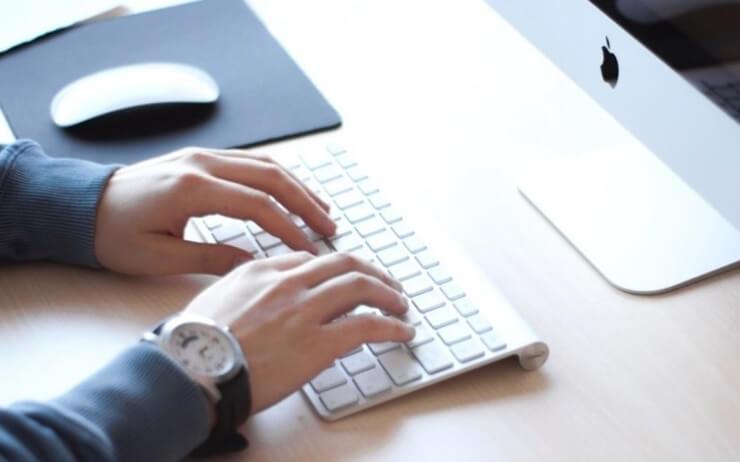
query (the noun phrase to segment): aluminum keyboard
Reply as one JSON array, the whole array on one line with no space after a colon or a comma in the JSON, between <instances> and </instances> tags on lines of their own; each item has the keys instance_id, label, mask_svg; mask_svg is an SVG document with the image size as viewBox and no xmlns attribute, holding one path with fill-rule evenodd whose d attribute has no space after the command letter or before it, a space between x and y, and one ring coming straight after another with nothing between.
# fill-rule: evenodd
<instances>
[{"instance_id":1,"label":"aluminum keyboard","mask_svg":"<svg viewBox=\"0 0 740 462\"><path fill-rule=\"evenodd\" d=\"M549 354L547 348L509 306L501 307L515 321L499 322L476 304L436 257L427 244L362 169L355 156L340 146L330 146L297 156L277 159L320 196L332 204L331 216L337 223L337 234L328 239L310 230L298 216L290 217L319 248L321 254L339 251L355 254L384 268L402 284L411 307L403 319L416 327L416 336L406 344L387 342L366 344L346 354L304 386L303 391L319 414L330 421L340 418L508 356L518 355L523 368L534 369L543 364ZM206 241L233 245L250 252L258 259L291 252L290 248L252 222L212 215L194 220L195 226ZM353 313L385 315L374 307L360 306Z\"/></svg>"}]
</instances>

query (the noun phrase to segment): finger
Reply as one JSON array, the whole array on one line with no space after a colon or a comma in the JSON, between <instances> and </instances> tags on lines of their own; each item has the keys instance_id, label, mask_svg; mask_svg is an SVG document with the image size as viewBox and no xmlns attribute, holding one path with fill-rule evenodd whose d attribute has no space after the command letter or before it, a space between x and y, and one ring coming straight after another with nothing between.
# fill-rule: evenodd
<instances>
[{"instance_id":1,"label":"finger","mask_svg":"<svg viewBox=\"0 0 740 462\"><path fill-rule=\"evenodd\" d=\"M316 202L293 176L289 175L287 171L275 164L249 159L232 158L221 156L213 156L207 163L206 169L213 175L226 180L242 184L267 193L271 195L289 211L301 217L307 225L319 233L325 235L332 235L335 231L336 225L323 208Z\"/></svg>"},{"instance_id":2,"label":"finger","mask_svg":"<svg viewBox=\"0 0 740 462\"><path fill-rule=\"evenodd\" d=\"M347 253L340 252L319 257L308 263L297 268L292 272L295 277L303 282L306 287L311 288L339 275L353 271L363 273L376 278L400 292L402 291L402 287L400 283L395 280L384 271L366 260Z\"/></svg>"},{"instance_id":3,"label":"finger","mask_svg":"<svg viewBox=\"0 0 740 462\"><path fill-rule=\"evenodd\" d=\"M408 303L404 296L380 280L376 278L360 272L350 272L328 280L308 291L306 302L307 313L324 323L332 320L343 314L348 312L360 305L368 305L393 314L402 315L408 310Z\"/></svg>"},{"instance_id":4,"label":"finger","mask_svg":"<svg viewBox=\"0 0 740 462\"><path fill-rule=\"evenodd\" d=\"M260 260L256 264L265 266L277 270L284 271L289 270L304 264L316 258L316 257L308 252L302 251L292 252L288 254L281 255Z\"/></svg>"},{"instance_id":5,"label":"finger","mask_svg":"<svg viewBox=\"0 0 740 462\"><path fill-rule=\"evenodd\" d=\"M281 164L273 159L269 156L263 154L251 152L243 150L233 149L211 149L210 152L229 157L248 158L272 164L278 166L288 173L292 178L296 180L307 193L327 212L330 210L330 205L326 202L311 189L306 185L290 170L286 168Z\"/></svg>"},{"instance_id":6,"label":"finger","mask_svg":"<svg viewBox=\"0 0 740 462\"><path fill-rule=\"evenodd\" d=\"M208 177L205 181L201 180L200 188L191 191L193 199L190 212L191 216L198 216L216 213L235 218L254 221L267 232L279 238L292 249L303 250L316 254L319 250L308 238L292 221L286 212L282 209L264 192L214 177Z\"/></svg>"},{"instance_id":7,"label":"finger","mask_svg":"<svg viewBox=\"0 0 740 462\"><path fill-rule=\"evenodd\" d=\"M414 327L396 319L389 317L374 315L361 315L357 316L350 316L340 319L321 327L328 343L332 345L334 358L338 357L356 348L363 343L380 342L388 341L401 343L410 341L415 335Z\"/></svg>"},{"instance_id":8,"label":"finger","mask_svg":"<svg viewBox=\"0 0 740 462\"><path fill-rule=\"evenodd\" d=\"M230 271L237 266L253 259L249 253L232 246L217 244L198 243L158 234L152 234L141 248L147 255L146 259L147 271L151 274L169 275L173 274L194 273L222 275Z\"/></svg>"}]
</instances>

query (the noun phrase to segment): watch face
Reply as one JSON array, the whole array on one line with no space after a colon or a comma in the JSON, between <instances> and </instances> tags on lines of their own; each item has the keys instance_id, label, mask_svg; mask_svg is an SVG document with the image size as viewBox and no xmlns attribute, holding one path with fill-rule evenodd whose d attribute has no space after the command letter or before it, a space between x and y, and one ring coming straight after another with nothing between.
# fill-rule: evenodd
<instances>
[{"instance_id":1,"label":"watch face","mask_svg":"<svg viewBox=\"0 0 740 462\"><path fill-rule=\"evenodd\" d=\"M176 327L171 333L169 341L171 351L178 362L188 370L204 376L219 376L228 372L233 368L236 359L234 351L227 336L217 328L206 325L191 323L186 323Z\"/></svg>"}]
</instances>

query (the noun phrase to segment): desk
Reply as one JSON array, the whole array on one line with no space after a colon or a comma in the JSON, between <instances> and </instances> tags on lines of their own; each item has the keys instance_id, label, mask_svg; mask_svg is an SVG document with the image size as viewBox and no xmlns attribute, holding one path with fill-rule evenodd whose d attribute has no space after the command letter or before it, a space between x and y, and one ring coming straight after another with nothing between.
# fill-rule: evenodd
<instances>
[{"instance_id":1,"label":"desk","mask_svg":"<svg viewBox=\"0 0 740 462\"><path fill-rule=\"evenodd\" d=\"M551 347L551 358L540 371L526 373L512 360L481 369L336 423L322 423L299 393L251 419L245 429L253 443L250 453L223 460L300 461L493 460L539 461L546 460L650 460L723 461L740 460L740 278L737 270L667 295L647 297L632 296L611 288L517 192L514 176L519 163L609 145L630 136L480 0L312 0L252 0L253 6L342 114L346 123L340 134L362 149L365 164L380 172L384 162L395 162L399 168L376 178L418 213L438 219L439 229L457 243L464 254L500 288ZM149 324L181 306L211 279L206 277L136 278L46 264L23 264L0 268L0 365L0 398L3 404L19 399L53 397L96 369L131 342ZM412 183L418 194L408 193Z\"/></svg>"}]
</instances>

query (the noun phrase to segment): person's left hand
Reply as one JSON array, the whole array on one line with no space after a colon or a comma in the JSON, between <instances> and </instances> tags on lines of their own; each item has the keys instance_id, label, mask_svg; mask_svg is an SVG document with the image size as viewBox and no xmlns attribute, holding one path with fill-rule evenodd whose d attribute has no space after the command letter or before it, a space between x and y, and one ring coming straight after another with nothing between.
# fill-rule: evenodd
<instances>
[{"instance_id":1,"label":"person's left hand","mask_svg":"<svg viewBox=\"0 0 740 462\"><path fill-rule=\"evenodd\" d=\"M203 148L185 148L163 156L122 168L114 173L103 192L98 208L95 241L95 252L99 263L105 268L128 274L226 273L239 264L252 258L250 254L233 246L183 241L184 228L189 218L211 214L220 214L244 220L253 220L268 232L278 237L293 249L316 253L316 247L291 220L285 209L300 216L311 229L323 235L332 235L337 227L328 215L329 206L288 171L268 157L239 150L218 150Z\"/></svg>"}]
</instances>

